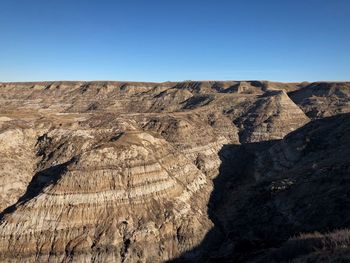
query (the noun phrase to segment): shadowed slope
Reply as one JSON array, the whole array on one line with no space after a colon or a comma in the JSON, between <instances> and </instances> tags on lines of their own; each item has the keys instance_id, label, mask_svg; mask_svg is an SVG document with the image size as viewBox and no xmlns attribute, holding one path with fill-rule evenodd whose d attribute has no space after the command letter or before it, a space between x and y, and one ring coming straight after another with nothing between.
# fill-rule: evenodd
<instances>
[{"instance_id":1,"label":"shadowed slope","mask_svg":"<svg viewBox=\"0 0 350 263\"><path fill-rule=\"evenodd\" d=\"M277 248L290 238L301 233L318 231L325 233L350 226L350 198L349 194L350 180L349 176L350 172L350 114L345 114L312 122L286 136L283 140L260 143L226 146L220 152L222 163L219 176L214 180L214 187L208 207L209 216L214 223L214 227L207 235L202 244L192 251L186 253L174 262L215 262L219 261L228 262L263 262L301 260L296 262L309 262L323 253L323 261L334 252L338 260L345 258L350 249L348 243L344 242L339 247L323 246L321 254L305 255L317 252L311 248L283 255L291 240L279 250ZM321 247L315 243L315 247Z\"/></svg>"}]
</instances>

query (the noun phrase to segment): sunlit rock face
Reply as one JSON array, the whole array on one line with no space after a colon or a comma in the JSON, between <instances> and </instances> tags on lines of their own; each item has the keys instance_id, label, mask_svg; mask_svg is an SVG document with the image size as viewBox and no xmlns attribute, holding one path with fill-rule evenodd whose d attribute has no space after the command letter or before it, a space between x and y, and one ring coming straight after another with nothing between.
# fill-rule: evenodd
<instances>
[{"instance_id":1,"label":"sunlit rock face","mask_svg":"<svg viewBox=\"0 0 350 263\"><path fill-rule=\"evenodd\" d=\"M58 262L68 259L82 261L89 259L96 259L116 261L130 261L149 258L160 260L159 249L165 250L162 259L175 256L199 242L211 224L206 216L206 207L208 192L211 188L211 184L200 170L188 159L174 150L165 140L143 132L124 132L117 140L113 139L102 143L89 142L92 138L84 138L90 146L73 153L73 157L63 163L51 164L36 174L28 186L28 194L14 208L14 212L6 214L1 224L1 250L3 257L16 257L21 254L21 259L32 261L38 260ZM74 143L74 137L66 143Z\"/></svg>"},{"instance_id":2,"label":"sunlit rock face","mask_svg":"<svg viewBox=\"0 0 350 263\"><path fill-rule=\"evenodd\" d=\"M193 250L208 238L208 233L217 226L211 212L215 210L215 181L225 174L234 174L239 172L249 161L250 154L241 155L234 160L239 166L231 167L229 173L222 152L231 158L234 154L230 147L238 147L260 143L273 143L266 152L255 152L253 164L247 175L249 182L260 182L261 178L272 177L299 162L302 156L299 150L303 143L288 138L280 142L285 136L315 119L349 111L348 83L278 83L262 81L203 82L159 83L83 82L0 83L0 262L160 262L179 258L186 253L197 255ZM231 226L222 217L235 219L230 211L216 210L223 226ZM233 188L226 189L225 194L229 195L237 185L245 187L246 180L238 180ZM231 211L232 197L227 197L227 206ZM328 103L331 107L325 108L324 103Z\"/></svg>"}]
</instances>

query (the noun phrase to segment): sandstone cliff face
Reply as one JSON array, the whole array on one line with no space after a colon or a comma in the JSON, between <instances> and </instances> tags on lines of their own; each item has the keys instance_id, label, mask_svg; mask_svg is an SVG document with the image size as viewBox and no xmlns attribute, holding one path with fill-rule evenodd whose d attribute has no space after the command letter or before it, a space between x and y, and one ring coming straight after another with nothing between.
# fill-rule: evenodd
<instances>
[{"instance_id":1,"label":"sandstone cliff face","mask_svg":"<svg viewBox=\"0 0 350 263\"><path fill-rule=\"evenodd\" d=\"M160 262L181 257L201 260L220 255L228 255L232 258L242 254L237 248L238 240L267 240L256 233L260 220L281 226L279 239L284 240L297 232L318 230L317 227L302 228L291 223L300 220L309 210L298 210L288 198L301 198L310 199L301 186L290 195L284 195L284 190L298 184L301 174L322 171L328 165L346 167L348 159L338 164L339 159L347 154L345 148L330 148L319 141L322 136L336 138L332 144L347 147L349 143L341 134L348 126L337 128L341 121L308 123L313 119L345 112L349 103L347 83L336 84L278 83L262 81L158 83L80 82L0 83L0 219L0 262ZM266 210L251 217L248 212L263 209L254 201L263 197L251 194L261 185L268 185L275 196L283 196L267 204L272 210L278 207L281 217L265 217ZM328 150L318 155L319 145L324 145ZM214 233L214 241L207 242L209 234ZM316 127L326 127L323 133ZM345 226L336 220L335 226ZM284 230L286 225L294 230ZM244 210L244 205L252 210Z\"/></svg>"},{"instance_id":2,"label":"sandstone cliff face","mask_svg":"<svg viewBox=\"0 0 350 263\"><path fill-rule=\"evenodd\" d=\"M309 119L299 107L293 103L284 91L274 91L268 92L258 98L248 109L242 116L235 120L235 123L241 128L240 137L241 135L240 142L255 142L271 140L283 138L284 135L307 123Z\"/></svg>"},{"instance_id":3,"label":"sandstone cliff face","mask_svg":"<svg viewBox=\"0 0 350 263\"><path fill-rule=\"evenodd\" d=\"M90 147L81 147L79 153L72 151L73 157L63 163L44 165L49 167L42 170L35 175L29 185L25 196L13 207L14 211L5 215L1 224L1 236L6 242L1 242L1 251L4 258L12 258L19 254L24 256L18 260L62 262L62 260L73 261L99 260L108 261L131 261L147 259L159 260L159 249L165 250L162 259L175 256L181 251L191 248L205 234L205 230L211 225L206 216L207 191L210 190L210 183L194 164L173 149L165 140L154 137L150 134L139 132L128 132L121 135L119 139L97 144L89 142L82 145L92 143ZM195 237L187 238L190 233L196 233ZM69 144L75 143L73 137Z\"/></svg>"},{"instance_id":4,"label":"sandstone cliff face","mask_svg":"<svg viewBox=\"0 0 350 263\"><path fill-rule=\"evenodd\" d=\"M15 128L13 129L4 129L0 135L0 158L1 162L0 175L0 207L1 211L12 204L16 202L19 197L24 193L26 188L32 177L32 173L35 169L36 158L35 154L32 150L35 145L35 132L31 129L25 129ZM6 121L10 121L10 119L2 119Z\"/></svg>"}]
</instances>

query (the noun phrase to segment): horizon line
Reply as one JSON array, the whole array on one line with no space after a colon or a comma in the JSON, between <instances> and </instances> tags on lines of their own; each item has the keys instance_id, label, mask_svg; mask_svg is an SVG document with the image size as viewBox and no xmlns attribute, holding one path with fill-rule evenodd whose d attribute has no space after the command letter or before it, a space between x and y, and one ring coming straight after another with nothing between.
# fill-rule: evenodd
<instances>
[{"instance_id":1,"label":"horizon line","mask_svg":"<svg viewBox=\"0 0 350 263\"><path fill-rule=\"evenodd\" d=\"M209 80L193 80L189 79L185 80L179 80L157 81L144 81L122 80L103 80L95 79L93 80L39 80L17 81L0 81L1 84L26 83L43 83L66 82L90 82L94 83L98 82L125 83L139 83L160 84L169 83L192 82L244 82L248 82L259 81L264 82L287 83L305 83L326 82L324 83L331 82L339 82L337 83L346 82L350 82L350 78L349 80L315 80L289 81L291 80L285 81L261 79L235 79L237 80L232 79L216 80L215 79Z\"/></svg>"}]
</instances>

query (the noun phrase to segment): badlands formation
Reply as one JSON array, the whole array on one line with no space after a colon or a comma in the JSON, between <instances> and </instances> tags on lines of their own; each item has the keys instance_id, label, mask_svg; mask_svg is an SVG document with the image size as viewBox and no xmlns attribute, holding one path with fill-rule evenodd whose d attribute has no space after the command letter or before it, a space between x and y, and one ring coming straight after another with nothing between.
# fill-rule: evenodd
<instances>
[{"instance_id":1,"label":"badlands formation","mask_svg":"<svg viewBox=\"0 0 350 263\"><path fill-rule=\"evenodd\" d=\"M338 262L350 259L350 114L350 83L279 83L263 81L188 82L177 83L75 82L0 83L0 262L284 262Z\"/></svg>"}]
</instances>

